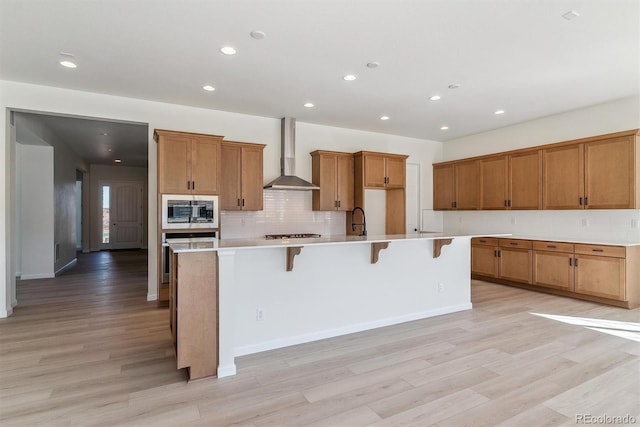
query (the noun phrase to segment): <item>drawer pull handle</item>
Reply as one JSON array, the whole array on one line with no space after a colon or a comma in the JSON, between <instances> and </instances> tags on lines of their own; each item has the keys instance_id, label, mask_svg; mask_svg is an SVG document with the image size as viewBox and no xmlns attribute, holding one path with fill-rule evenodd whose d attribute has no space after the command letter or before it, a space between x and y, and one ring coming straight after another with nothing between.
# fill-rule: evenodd
<instances>
[{"instance_id":1,"label":"drawer pull handle","mask_svg":"<svg viewBox=\"0 0 640 427\"><path fill-rule=\"evenodd\" d=\"M518 244L517 242L510 242L510 245L515 246L519 245Z\"/></svg>"},{"instance_id":2,"label":"drawer pull handle","mask_svg":"<svg viewBox=\"0 0 640 427\"><path fill-rule=\"evenodd\" d=\"M548 248L554 249L558 247L555 245L547 245L547 249Z\"/></svg>"},{"instance_id":3,"label":"drawer pull handle","mask_svg":"<svg viewBox=\"0 0 640 427\"><path fill-rule=\"evenodd\" d=\"M591 250L594 252L604 252L604 250L602 249L596 248Z\"/></svg>"},{"instance_id":4,"label":"drawer pull handle","mask_svg":"<svg viewBox=\"0 0 640 427\"><path fill-rule=\"evenodd\" d=\"M486 243L486 240L482 239L480 239L479 242L484 243Z\"/></svg>"}]
</instances>

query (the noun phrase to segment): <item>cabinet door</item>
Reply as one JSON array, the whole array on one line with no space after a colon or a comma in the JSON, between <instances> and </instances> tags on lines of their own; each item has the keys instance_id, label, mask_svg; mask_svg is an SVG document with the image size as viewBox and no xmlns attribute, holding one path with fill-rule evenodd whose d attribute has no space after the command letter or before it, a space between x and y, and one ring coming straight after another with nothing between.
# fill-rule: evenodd
<instances>
[{"instance_id":1,"label":"cabinet door","mask_svg":"<svg viewBox=\"0 0 640 427\"><path fill-rule=\"evenodd\" d=\"M406 163L405 159L392 157L386 157L386 174L387 180L386 187L391 188L404 188L406 185L406 179L405 175L406 171Z\"/></svg>"},{"instance_id":2,"label":"cabinet door","mask_svg":"<svg viewBox=\"0 0 640 427\"><path fill-rule=\"evenodd\" d=\"M499 265L499 278L530 284L532 283L532 251L524 249L514 249L500 248Z\"/></svg>"},{"instance_id":3,"label":"cabinet door","mask_svg":"<svg viewBox=\"0 0 640 427\"><path fill-rule=\"evenodd\" d=\"M540 150L512 155L509 156L509 195L508 197L510 209L524 209L533 210L542 208L542 155Z\"/></svg>"},{"instance_id":4,"label":"cabinet door","mask_svg":"<svg viewBox=\"0 0 640 427\"><path fill-rule=\"evenodd\" d=\"M354 207L354 160L352 156L343 156L341 155L337 157L336 172L336 198L339 203L338 210L343 211L351 211Z\"/></svg>"},{"instance_id":5,"label":"cabinet door","mask_svg":"<svg viewBox=\"0 0 640 427\"><path fill-rule=\"evenodd\" d=\"M481 209L506 209L508 204L508 187L507 183L508 159L506 156L504 156L480 160L481 190Z\"/></svg>"},{"instance_id":6,"label":"cabinet door","mask_svg":"<svg viewBox=\"0 0 640 427\"><path fill-rule=\"evenodd\" d=\"M385 157L378 155L366 154L364 157L364 187L384 188L386 184Z\"/></svg>"},{"instance_id":7,"label":"cabinet door","mask_svg":"<svg viewBox=\"0 0 640 427\"><path fill-rule=\"evenodd\" d=\"M241 171L242 165L241 158L242 152L241 147L233 144L223 144L221 148L221 191L220 204L222 210L241 210Z\"/></svg>"},{"instance_id":8,"label":"cabinet door","mask_svg":"<svg viewBox=\"0 0 640 427\"><path fill-rule=\"evenodd\" d=\"M190 162L191 166L192 194L219 194L219 189L220 160L221 152L221 145L219 140L214 140L206 138L200 138L192 137Z\"/></svg>"},{"instance_id":9,"label":"cabinet door","mask_svg":"<svg viewBox=\"0 0 640 427\"><path fill-rule=\"evenodd\" d=\"M472 273L484 276L493 277L498 277L498 259L496 255L498 248L496 247L480 245L471 245L472 254L471 259L472 263L471 268Z\"/></svg>"},{"instance_id":10,"label":"cabinet door","mask_svg":"<svg viewBox=\"0 0 640 427\"><path fill-rule=\"evenodd\" d=\"M581 255L576 255L577 264L575 268L575 292L595 296L614 299L623 301L626 300L625 289L625 259L619 258L599 256Z\"/></svg>"},{"instance_id":11,"label":"cabinet door","mask_svg":"<svg viewBox=\"0 0 640 427\"><path fill-rule=\"evenodd\" d=\"M582 209L584 206L584 177L583 144L573 145L547 149L543 150L543 181L544 185L543 196L543 209Z\"/></svg>"},{"instance_id":12,"label":"cabinet door","mask_svg":"<svg viewBox=\"0 0 640 427\"><path fill-rule=\"evenodd\" d=\"M455 208L455 191L454 168L453 164L447 165L437 165L433 166L433 206L434 210L450 210Z\"/></svg>"},{"instance_id":13,"label":"cabinet door","mask_svg":"<svg viewBox=\"0 0 640 427\"><path fill-rule=\"evenodd\" d=\"M256 211L263 209L263 147L242 147L241 177L242 185L242 195L241 200L242 209Z\"/></svg>"},{"instance_id":14,"label":"cabinet door","mask_svg":"<svg viewBox=\"0 0 640 427\"><path fill-rule=\"evenodd\" d=\"M597 141L585 144L585 195L587 199L586 204L589 209L631 209L635 207L634 192L634 137L624 137Z\"/></svg>"},{"instance_id":15,"label":"cabinet door","mask_svg":"<svg viewBox=\"0 0 640 427\"><path fill-rule=\"evenodd\" d=\"M574 278L573 253L551 252L539 251L535 250L533 255L534 259L533 263L534 271L534 275L533 280L535 285L571 291L574 289Z\"/></svg>"},{"instance_id":16,"label":"cabinet door","mask_svg":"<svg viewBox=\"0 0 640 427\"><path fill-rule=\"evenodd\" d=\"M471 210L480 208L480 174L479 161L475 160L454 163L455 175L455 182L456 194L455 205L457 209L464 209Z\"/></svg>"},{"instance_id":17,"label":"cabinet door","mask_svg":"<svg viewBox=\"0 0 640 427\"><path fill-rule=\"evenodd\" d=\"M336 181L337 177L336 169L338 160L336 154L315 154L312 158L312 182L321 188L316 191L312 191L312 209L318 211L333 211L337 209Z\"/></svg>"},{"instance_id":18,"label":"cabinet door","mask_svg":"<svg viewBox=\"0 0 640 427\"><path fill-rule=\"evenodd\" d=\"M158 185L160 193L185 194L190 194L190 178L188 168L188 162L191 144L190 137L170 136L160 136L158 144Z\"/></svg>"}]
</instances>

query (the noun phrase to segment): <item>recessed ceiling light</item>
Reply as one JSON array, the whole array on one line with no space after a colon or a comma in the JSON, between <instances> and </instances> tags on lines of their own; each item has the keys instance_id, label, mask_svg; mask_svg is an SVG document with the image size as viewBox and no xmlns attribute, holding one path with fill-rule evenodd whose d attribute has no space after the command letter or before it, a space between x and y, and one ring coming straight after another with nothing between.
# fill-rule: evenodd
<instances>
[{"instance_id":1,"label":"recessed ceiling light","mask_svg":"<svg viewBox=\"0 0 640 427\"><path fill-rule=\"evenodd\" d=\"M571 10L562 15L563 18L570 21L571 20L580 16L579 13L572 10Z\"/></svg>"},{"instance_id":2,"label":"recessed ceiling light","mask_svg":"<svg viewBox=\"0 0 640 427\"><path fill-rule=\"evenodd\" d=\"M448 85L448 88L451 89L456 89L462 86L460 85L462 84L456 83L454 84L452 84Z\"/></svg>"},{"instance_id":3,"label":"recessed ceiling light","mask_svg":"<svg viewBox=\"0 0 640 427\"><path fill-rule=\"evenodd\" d=\"M106 132L101 132L99 133L103 136L108 136L108 133Z\"/></svg>"},{"instance_id":4,"label":"recessed ceiling light","mask_svg":"<svg viewBox=\"0 0 640 427\"><path fill-rule=\"evenodd\" d=\"M77 68L77 64L75 62L75 58L73 54L64 52L60 52L60 56L59 61L60 65L61 65L67 68Z\"/></svg>"},{"instance_id":5,"label":"recessed ceiling light","mask_svg":"<svg viewBox=\"0 0 640 427\"><path fill-rule=\"evenodd\" d=\"M226 55L233 55L237 53L236 49L230 46L225 46L220 49L221 52Z\"/></svg>"},{"instance_id":6,"label":"recessed ceiling light","mask_svg":"<svg viewBox=\"0 0 640 427\"><path fill-rule=\"evenodd\" d=\"M108 148L108 152L112 152L113 150L110 148Z\"/></svg>"},{"instance_id":7,"label":"recessed ceiling light","mask_svg":"<svg viewBox=\"0 0 640 427\"><path fill-rule=\"evenodd\" d=\"M372 62L368 62L366 66L371 69L373 69L377 68L380 64L378 61L374 61Z\"/></svg>"},{"instance_id":8,"label":"recessed ceiling light","mask_svg":"<svg viewBox=\"0 0 640 427\"><path fill-rule=\"evenodd\" d=\"M505 111L503 110L497 110L493 113L496 115L500 115L505 113Z\"/></svg>"},{"instance_id":9,"label":"recessed ceiling light","mask_svg":"<svg viewBox=\"0 0 640 427\"><path fill-rule=\"evenodd\" d=\"M309 108L315 107L314 106L314 104L310 102L308 102L304 104L304 107Z\"/></svg>"},{"instance_id":10,"label":"recessed ceiling light","mask_svg":"<svg viewBox=\"0 0 640 427\"><path fill-rule=\"evenodd\" d=\"M266 33L262 31L256 30L255 31L251 31L250 36L255 39L260 40L264 39L266 37Z\"/></svg>"},{"instance_id":11,"label":"recessed ceiling light","mask_svg":"<svg viewBox=\"0 0 640 427\"><path fill-rule=\"evenodd\" d=\"M214 87L210 85L206 85L202 87L203 89L203 90L211 92L211 91L215 91L215 87Z\"/></svg>"},{"instance_id":12,"label":"recessed ceiling light","mask_svg":"<svg viewBox=\"0 0 640 427\"><path fill-rule=\"evenodd\" d=\"M438 95L434 95L430 97L429 100L434 101L440 100L442 98Z\"/></svg>"},{"instance_id":13,"label":"recessed ceiling light","mask_svg":"<svg viewBox=\"0 0 640 427\"><path fill-rule=\"evenodd\" d=\"M114 163L120 164L122 161L121 159L114 159Z\"/></svg>"},{"instance_id":14,"label":"recessed ceiling light","mask_svg":"<svg viewBox=\"0 0 640 427\"><path fill-rule=\"evenodd\" d=\"M387 120L389 120L389 116L382 116L381 115L380 120L386 121Z\"/></svg>"},{"instance_id":15,"label":"recessed ceiling light","mask_svg":"<svg viewBox=\"0 0 640 427\"><path fill-rule=\"evenodd\" d=\"M449 127L445 125L446 126L442 126L441 125L440 130L443 130L444 131L449 129Z\"/></svg>"},{"instance_id":16,"label":"recessed ceiling light","mask_svg":"<svg viewBox=\"0 0 640 427\"><path fill-rule=\"evenodd\" d=\"M343 79L346 81L353 81L357 79L357 76L352 74L348 74L343 77Z\"/></svg>"}]
</instances>

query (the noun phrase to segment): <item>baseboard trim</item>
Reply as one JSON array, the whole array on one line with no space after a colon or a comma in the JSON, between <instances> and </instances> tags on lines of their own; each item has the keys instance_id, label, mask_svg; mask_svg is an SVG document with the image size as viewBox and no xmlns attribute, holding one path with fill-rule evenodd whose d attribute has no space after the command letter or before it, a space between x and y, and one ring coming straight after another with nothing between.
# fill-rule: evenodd
<instances>
[{"instance_id":1,"label":"baseboard trim","mask_svg":"<svg viewBox=\"0 0 640 427\"><path fill-rule=\"evenodd\" d=\"M55 270L55 275L57 275L59 274L68 268L69 268L72 266L77 264L77 258L74 258L62 267L56 271Z\"/></svg>"},{"instance_id":2,"label":"baseboard trim","mask_svg":"<svg viewBox=\"0 0 640 427\"><path fill-rule=\"evenodd\" d=\"M158 300L158 294L147 294L147 301L154 301Z\"/></svg>"},{"instance_id":3,"label":"baseboard trim","mask_svg":"<svg viewBox=\"0 0 640 427\"><path fill-rule=\"evenodd\" d=\"M12 315L13 313L13 308L9 308L5 310L0 309L0 318L6 318Z\"/></svg>"},{"instance_id":4,"label":"baseboard trim","mask_svg":"<svg viewBox=\"0 0 640 427\"><path fill-rule=\"evenodd\" d=\"M472 309L472 302L450 306L394 317L359 323L338 328L324 330L311 333L273 340L237 347L235 347L234 354L236 357L275 349L339 336L393 325L437 316Z\"/></svg>"},{"instance_id":5,"label":"baseboard trim","mask_svg":"<svg viewBox=\"0 0 640 427\"><path fill-rule=\"evenodd\" d=\"M219 378L227 377L236 375L236 365L234 364L229 364L222 366L223 365L218 365L217 376Z\"/></svg>"},{"instance_id":6,"label":"baseboard trim","mask_svg":"<svg viewBox=\"0 0 640 427\"><path fill-rule=\"evenodd\" d=\"M45 279L50 278L55 278L55 274L47 273L41 273L39 274L23 274L20 276L20 280Z\"/></svg>"}]
</instances>

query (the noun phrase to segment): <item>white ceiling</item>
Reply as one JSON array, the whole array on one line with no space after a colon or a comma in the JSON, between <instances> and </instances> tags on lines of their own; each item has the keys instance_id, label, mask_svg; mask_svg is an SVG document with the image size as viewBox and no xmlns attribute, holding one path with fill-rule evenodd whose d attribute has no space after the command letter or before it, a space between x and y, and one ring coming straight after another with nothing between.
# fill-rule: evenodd
<instances>
[{"instance_id":1,"label":"white ceiling","mask_svg":"<svg viewBox=\"0 0 640 427\"><path fill-rule=\"evenodd\" d=\"M291 115L300 121L443 141L640 93L640 0L179 0L0 0L0 78L5 79L278 118ZM58 65L60 51L74 54L78 66L74 71ZM228 44L239 50L235 56L222 55L218 50ZM266 38L257 41L248 34L255 29L266 32ZM561 16L572 9L580 15L569 22ZM358 80L349 83L341 78L348 73L357 74ZM217 87L213 93L201 90L206 83ZM369 70L367 62L379 61L380 67ZM447 89L452 82L462 84L457 90ZM316 108L303 108L304 102L314 102ZM502 116L492 114L497 108L507 111ZM428 101L435 93L443 98L439 101ZM378 120L384 114L391 120Z\"/></svg>"}]
</instances>

